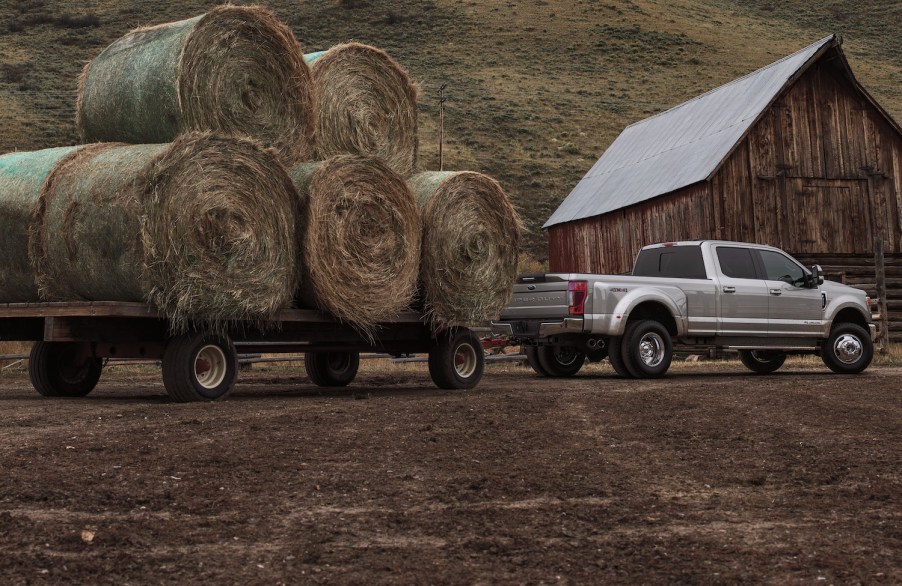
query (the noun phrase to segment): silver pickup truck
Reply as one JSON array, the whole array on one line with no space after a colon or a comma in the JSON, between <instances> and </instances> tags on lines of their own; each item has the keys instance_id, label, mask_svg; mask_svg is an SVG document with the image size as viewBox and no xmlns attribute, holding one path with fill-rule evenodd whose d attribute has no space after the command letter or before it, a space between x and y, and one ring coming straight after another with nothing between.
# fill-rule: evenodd
<instances>
[{"instance_id":1,"label":"silver pickup truck","mask_svg":"<svg viewBox=\"0 0 902 586\"><path fill-rule=\"evenodd\" d=\"M675 348L682 351L737 350L744 365L758 374L777 371L790 353L817 353L834 373L861 373L872 361L876 329L871 316L869 299L862 290L824 280L820 266L807 268L786 253L770 246L726 241L684 241L650 245L639 251L632 275L615 276L586 274L531 274L518 277L511 302L492 325L493 333L506 335L523 345L531 367L544 376L571 376L587 361L609 359L615 371L622 376L645 378L662 376L669 368Z\"/></svg>"}]
</instances>

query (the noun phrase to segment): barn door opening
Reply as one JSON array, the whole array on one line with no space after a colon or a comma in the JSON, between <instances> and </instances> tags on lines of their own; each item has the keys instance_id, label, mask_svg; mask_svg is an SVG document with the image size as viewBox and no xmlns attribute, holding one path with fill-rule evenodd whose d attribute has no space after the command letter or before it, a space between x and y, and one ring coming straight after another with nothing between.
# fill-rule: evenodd
<instances>
[{"instance_id":1,"label":"barn door opening","mask_svg":"<svg viewBox=\"0 0 902 586\"><path fill-rule=\"evenodd\" d=\"M795 226L794 234L790 236L795 241L790 249L797 253L820 254L824 253L857 254L873 253L873 236L885 237L885 226L881 214L875 213L869 200L867 179L821 179L792 177L788 181L792 219L789 224Z\"/></svg>"}]
</instances>

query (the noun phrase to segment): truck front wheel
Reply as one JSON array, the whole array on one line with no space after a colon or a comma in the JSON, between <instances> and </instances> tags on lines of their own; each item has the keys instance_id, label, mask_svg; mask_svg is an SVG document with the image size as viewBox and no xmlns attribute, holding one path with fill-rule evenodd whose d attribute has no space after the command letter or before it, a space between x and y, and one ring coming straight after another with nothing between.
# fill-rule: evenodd
<instances>
[{"instance_id":1,"label":"truck front wheel","mask_svg":"<svg viewBox=\"0 0 902 586\"><path fill-rule=\"evenodd\" d=\"M621 342L621 347L623 362L627 370L637 378L655 378L663 376L668 370L672 360L673 350L670 335L666 328L659 322L652 320L640 320L628 324Z\"/></svg>"},{"instance_id":2,"label":"truck front wheel","mask_svg":"<svg viewBox=\"0 0 902 586\"><path fill-rule=\"evenodd\" d=\"M575 375L582 367L585 361L586 357L585 353L580 351L575 346L542 346L538 348L537 356L539 363L548 376L555 377L566 377Z\"/></svg>"},{"instance_id":3,"label":"truck front wheel","mask_svg":"<svg viewBox=\"0 0 902 586\"><path fill-rule=\"evenodd\" d=\"M861 372L871 364L874 350L873 343L865 329L853 323L840 323L833 327L830 335L821 348L821 356L823 361L833 372L841 374L856 374Z\"/></svg>"},{"instance_id":4,"label":"truck front wheel","mask_svg":"<svg viewBox=\"0 0 902 586\"><path fill-rule=\"evenodd\" d=\"M761 374L769 374L774 372L780 368L784 363L787 357L786 353L774 351L758 350L743 350L739 352L740 360L747 368L756 373Z\"/></svg>"}]
</instances>

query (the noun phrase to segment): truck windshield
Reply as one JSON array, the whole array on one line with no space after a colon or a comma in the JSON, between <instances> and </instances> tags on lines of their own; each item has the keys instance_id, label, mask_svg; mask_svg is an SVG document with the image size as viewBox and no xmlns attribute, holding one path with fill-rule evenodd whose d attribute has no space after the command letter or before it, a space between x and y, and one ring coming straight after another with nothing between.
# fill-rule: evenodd
<instances>
[{"instance_id":1,"label":"truck windshield","mask_svg":"<svg viewBox=\"0 0 902 586\"><path fill-rule=\"evenodd\" d=\"M641 250L638 256L633 271L633 276L661 277L693 279L707 279L704 263L700 246L669 246Z\"/></svg>"}]
</instances>

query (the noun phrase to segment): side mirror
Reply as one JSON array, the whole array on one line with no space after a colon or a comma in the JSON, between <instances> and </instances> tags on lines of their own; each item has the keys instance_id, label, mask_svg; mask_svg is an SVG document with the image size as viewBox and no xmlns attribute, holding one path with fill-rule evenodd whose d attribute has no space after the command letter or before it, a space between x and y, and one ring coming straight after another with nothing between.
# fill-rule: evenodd
<instances>
[{"instance_id":1,"label":"side mirror","mask_svg":"<svg viewBox=\"0 0 902 586\"><path fill-rule=\"evenodd\" d=\"M812 288L816 287L824 283L824 275L822 267L819 265L814 265L810 268L811 272L811 276Z\"/></svg>"}]
</instances>

